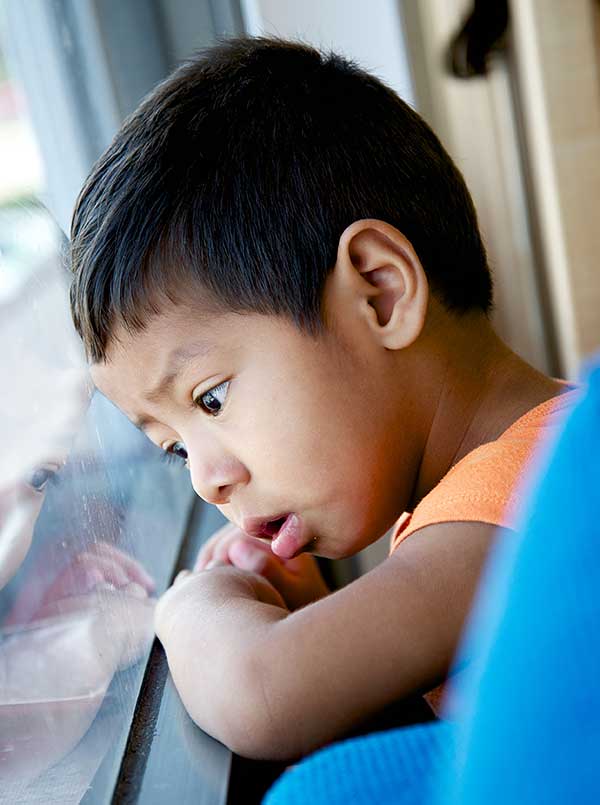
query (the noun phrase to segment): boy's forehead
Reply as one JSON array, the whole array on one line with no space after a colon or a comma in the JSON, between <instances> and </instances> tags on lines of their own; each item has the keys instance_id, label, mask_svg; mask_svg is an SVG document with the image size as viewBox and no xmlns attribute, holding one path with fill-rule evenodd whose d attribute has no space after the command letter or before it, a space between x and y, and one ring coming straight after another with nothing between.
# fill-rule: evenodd
<instances>
[{"instance_id":1,"label":"boy's forehead","mask_svg":"<svg viewBox=\"0 0 600 805\"><path fill-rule=\"evenodd\" d=\"M296 325L283 317L253 313L226 313L206 315L185 308L168 313L154 315L143 330L129 331L123 324L114 330L105 360L91 366L92 377L99 390L126 412L134 412L143 407L144 402L155 402L165 388L190 367L199 378L204 370L219 371L229 370L232 366L257 360L261 366L267 362L307 362L316 346L314 340L299 331Z\"/></svg>"},{"instance_id":2,"label":"boy's forehead","mask_svg":"<svg viewBox=\"0 0 600 805\"><path fill-rule=\"evenodd\" d=\"M152 317L143 329L134 332L121 323L112 333L105 360L91 366L91 372L95 385L107 396L125 410L139 407L140 402L148 401L153 402L164 388L189 366L202 370L202 362L210 362L212 366L219 357L226 359L242 352L262 354L277 343L284 332L294 328L290 324L271 316L249 313L236 313L206 314L183 305Z\"/></svg>"},{"instance_id":3,"label":"boy's forehead","mask_svg":"<svg viewBox=\"0 0 600 805\"><path fill-rule=\"evenodd\" d=\"M203 317L165 314L154 315L144 328L133 332L120 324L112 334L105 360L91 365L91 373L96 386L111 399L117 398L119 393L134 389L137 396L152 398L157 386L167 377L171 379L192 360L198 361L211 355L222 345L227 333L213 316L209 321Z\"/></svg>"}]
</instances>

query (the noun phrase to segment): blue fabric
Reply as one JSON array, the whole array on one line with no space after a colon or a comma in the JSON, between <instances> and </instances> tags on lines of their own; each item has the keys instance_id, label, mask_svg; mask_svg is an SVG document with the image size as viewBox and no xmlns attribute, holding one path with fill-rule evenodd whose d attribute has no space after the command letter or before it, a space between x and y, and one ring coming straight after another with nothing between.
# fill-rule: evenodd
<instances>
[{"instance_id":1,"label":"blue fabric","mask_svg":"<svg viewBox=\"0 0 600 805\"><path fill-rule=\"evenodd\" d=\"M570 416L526 512L519 538L499 541L492 553L459 655L458 666L467 665L455 689L461 719L454 724L436 723L351 739L318 752L285 773L266 796L264 805L334 805L342 802L414 805L474 805L600 803L600 454L600 370L590 372L586 394Z\"/></svg>"},{"instance_id":2,"label":"blue fabric","mask_svg":"<svg viewBox=\"0 0 600 805\"><path fill-rule=\"evenodd\" d=\"M475 658L458 684L461 718L456 727L457 766L447 766L438 783L438 802L446 805L480 803L600 803L600 367L590 373L586 394L570 416L539 485L531 498L519 539L512 545L497 545L462 652Z\"/></svg>"},{"instance_id":3,"label":"blue fabric","mask_svg":"<svg viewBox=\"0 0 600 805\"><path fill-rule=\"evenodd\" d=\"M317 752L284 773L270 790L263 801L263 805L374 805L396 805L399 801L404 805L420 805L431 792L430 784L436 779L446 761L451 728L446 724L434 722L402 730L393 730L344 741Z\"/></svg>"}]
</instances>

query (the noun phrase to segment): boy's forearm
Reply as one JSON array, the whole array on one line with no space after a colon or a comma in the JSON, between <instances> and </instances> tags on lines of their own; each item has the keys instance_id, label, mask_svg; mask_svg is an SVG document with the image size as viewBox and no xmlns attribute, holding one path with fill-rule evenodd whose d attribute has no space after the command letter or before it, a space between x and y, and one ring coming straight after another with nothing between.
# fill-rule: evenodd
<instances>
[{"instance_id":1,"label":"boy's forearm","mask_svg":"<svg viewBox=\"0 0 600 805\"><path fill-rule=\"evenodd\" d=\"M260 577L230 567L213 569L190 577L163 596L157 608L156 631L165 648L174 682L188 713L200 727L242 756L258 759L296 759L341 734L355 723L357 711L363 712L362 703L353 696L343 696L345 704L342 709L334 693L350 669L344 659L338 662L339 641L352 636L346 628L346 638L335 628L330 634L318 627L319 611L324 602L318 602L298 612L289 613L276 591ZM359 671L361 688L369 683L367 676Z\"/></svg>"},{"instance_id":2,"label":"boy's forearm","mask_svg":"<svg viewBox=\"0 0 600 805\"><path fill-rule=\"evenodd\" d=\"M447 672L490 544L499 535L495 525L479 523L451 523L428 527L379 566L335 593L290 614L275 590L260 576L231 568L217 568L197 574L166 594L158 606L157 631L166 648L175 682L188 711L198 724L240 754L254 758L293 759L343 735L390 702L433 685Z\"/></svg>"},{"instance_id":3,"label":"boy's forearm","mask_svg":"<svg viewBox=\"0 0 600 805\"><path fill-rule=\"evenodd\" d=\"M289 613L277 592L261 577L230 567L214 569L192 576L165 594L158 604L155 621L156 631L166 651L173 680L188 713L199 726L238 754L255 759L294 760L342 734L371 709L355 696L343 693L348 676L359 679L358 688L369 686L368 672L348 663L339 649L349 641L356 648L348 622L343 629L321 627L319 613L324 602L317 602L297 612ZM335 694L337 688L342 692L343 707Z\"/></svg>"},{"instance_id":4,"label":"boy's forearm","mask_svg":"<svg viewBox=\"0 0 600 805\"><path fill-rule=\"evenodd\" d=\"M287 616L288 612L278 594L259 577L230 568L218 568L191 576L171 590L159 601L155 619L156 632L165 649L174 683L189 714L200 727L240 754L257 756L257 748L266 742L264 736L271 728L269 711L259 670L262 647L268 643L272 626Z\"/></svg>"}]
</instances>

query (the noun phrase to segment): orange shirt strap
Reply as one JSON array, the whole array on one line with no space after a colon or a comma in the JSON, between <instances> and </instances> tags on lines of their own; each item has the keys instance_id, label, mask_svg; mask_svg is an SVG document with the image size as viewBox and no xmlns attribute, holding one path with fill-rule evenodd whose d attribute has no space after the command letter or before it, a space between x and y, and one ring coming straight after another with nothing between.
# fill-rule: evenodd
<instances>
[{"instance_id":1,"label":"orange shirt strap","mask_svg":"<svg viewBox=\"0 0 600 805\"><path fill-rule=\"evenodd\" d=\"M397 522L392 534L391 553L409 535L426 526L446 522L478 521L514 529L526 492L524 479L539 444L555 433L565 414L573 405L580 392L576 390L564 393L541 404L520 418L496 440L480 446L468 454L452 468L436 486L417 506L412 514L405 512Z\"/></svg>"}]
</instances>

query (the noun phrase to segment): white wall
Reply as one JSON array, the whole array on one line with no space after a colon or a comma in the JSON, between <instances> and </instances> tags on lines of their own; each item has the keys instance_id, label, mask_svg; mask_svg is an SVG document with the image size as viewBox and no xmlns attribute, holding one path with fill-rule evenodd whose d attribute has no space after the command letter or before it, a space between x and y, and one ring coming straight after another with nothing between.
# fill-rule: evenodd
<instances>
[{"instance_id":1,"label":"white wall","mask_svg":"<svg viewBox=\"0 0 600 805\"><path fill-rule=\"evenodd\" d=\"M397 0L322 0L240 0L247 32L253 35L266 34L280 36L284 38L298 38L324 49L333 50L351 58L386 82L407 102L414 106L414 95L403 35L400 4Z\"/></svg>"}]
</instances>

